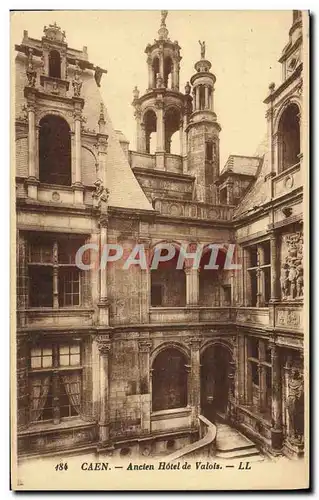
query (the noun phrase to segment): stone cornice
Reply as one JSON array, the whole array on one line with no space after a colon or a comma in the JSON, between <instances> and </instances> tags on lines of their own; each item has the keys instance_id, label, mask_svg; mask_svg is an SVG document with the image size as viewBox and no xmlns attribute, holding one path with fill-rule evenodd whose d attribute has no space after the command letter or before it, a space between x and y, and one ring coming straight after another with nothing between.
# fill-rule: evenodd
<instances>
[{"instance_id":1,"label":"stone cornice","mask_svg":"<svg viewBox=\"0 0 319 500\"><path fill-rule=\"evenodd\" d=\"M269 103L274 101L282 91L288 87L295 80L299 77L301 73L303 68L303 64L301 63L293 73L278 87L271 93L269 94L263 102L266 104L270 104Z\"/></svg>"},{"instance_id":2,"label":"stone cornice","mask_svg":"<svg viewBox=\"0 0 319 500\"><path fill-rule=\"evenodd\" d=\"M142 175L146 177L162 178L166 180L168 179L181 181L186 182L191 182L195 181L195 176L193 176L186 174L181 174L172 172L157 170L153 170L145 168L137 167L133 167L132 170L136 175Z\"/></svg>"}]
</instances>

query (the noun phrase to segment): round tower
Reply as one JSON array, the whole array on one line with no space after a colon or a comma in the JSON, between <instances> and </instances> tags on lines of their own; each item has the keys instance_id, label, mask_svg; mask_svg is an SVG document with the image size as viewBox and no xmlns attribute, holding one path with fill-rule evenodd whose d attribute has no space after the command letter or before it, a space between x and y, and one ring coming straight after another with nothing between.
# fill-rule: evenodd
<instances>
[{"instance_id":1,"label":"round tower","mask_svg":"<svg viewBox=\"0 0 319 500\"><path fill-rule=\"evenodd\" d=\"M158 37L152 44L148 44L146 48L148 71L148 87L145 93L140 97L136 86L133 92L133 105L135 109L135 115L137 126L137 152L150 154L152 149L157 155L156 167L169 169L164 164L164 153L171 153L171 142L173 134L179 130L180 156L185 148L184 131L184 120L190 96L182 94L179 90L180 54L180 47L177 41L172 42L169 38L166 23L167 11L161 11L161 23L158 33ZM151 144L152 134L156 132L156 145Z\"/></svg>"},{"instance_id":2,"label":"round tower","mask_svg":"<svg viewBox=\"0 0 319 500\"><path fill-rule=\"evenodd\" d=\"M190 81L193 87L193 110L188 124L186 130L187 134L188 154L187 158L188 172L196 177L195 196L198 201L213 203L217 202L215 182L219 174L219 133L221 130L214 108L214 87L216 80L215 75L210 72L211 66L211 62L205 58L205 41L199 41L201 49L201 59L195 65L196 73L192 76Z\"/></svg>"}]
</instances>

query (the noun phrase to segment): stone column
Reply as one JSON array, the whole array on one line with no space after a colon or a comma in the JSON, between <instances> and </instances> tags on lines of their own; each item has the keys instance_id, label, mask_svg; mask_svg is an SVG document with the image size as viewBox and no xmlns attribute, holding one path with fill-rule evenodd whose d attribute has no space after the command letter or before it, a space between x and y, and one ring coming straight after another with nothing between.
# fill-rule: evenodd
<instances>
[{"instance_id":1,"label":"stone column","mask_svg":"<svg viewBox=\"0 0 319 500\"><path fill-rule=\"evenodd\" d=\"M157 107L156 111L157 121L157 145L156 152L164 152L165 150L164 143L165 133L164 116L163 109L164 105L163 102L158 102L156 106Z\"/></svg>"},{"instance_id":2,"label":"stone column","mask_svg":"<svg viewBox=\"0 0 319 500\"><path fill-rule=\"evenodd\" d=\"M198 424L198 417L200 410L200 352L201 338L196 336L190 339L189 343L191 351L191 368L189 390L188 398L191 406L192 412L192 426L197 428Z\"/></svg>"},{"instance_id":3,"label":"stone column","mask_svg":"<svg viewBox=\"0 0 319 500\"><path fill-rule=\"evenodd\" d=\"M99 324L105 326L109 325L108 304L108 298L107 294L108 290L107 283L107 264L100 269L100 289L98 306L99 308ZM102 253L107 243L107 234L108 218L106 214L100 216L100 248Z\"/></svg>"},{"instance_id":4,"label":"stone column","mask_svg":"<svg viewBox=\"0 0 319 500\"><path fill-rule=\"evenodd\" d=\"M150 374L150 352L152 345L151 341L145 339L141 339L138 344L139 348L139 364L140 386L140 393L142 397L141 402L141 427L143 431L149 433L151 429L150 415L151 413L151 405L150 396L151 392L150 385L151 381Z\"/></svg>"},{"instance_id":5,"label":"stone column","mask_svg":"<svg viewBox=\"0 0 319 500\"><path fill-rule=\"evenodd\" d=\"M140 110L136 110L134 114L136 121L136 148L137 152L145 152L143 148L142 133L143 132L141 124L141 112Z\"/></svg>"},{"instance_id":6,"label":"stone column","mask_svg":"<svg viewBox=\"0 0 319 500\"><path fill-rule=\"evenodd\" d=\"M37 153L36 148L37 144L36 137L35 114L35 105L33 102L28 104L27 111L28 109L28 174L27 185L28 197L33 199L37 199L37 192L39 181L36 175L36 161Z\"/></svg>"},{"instance_id":7,"label":"stone column","mask_svg":"<svg viewBox=\"0 0 319 500\"><path fill-rule=\"evenodd\" d=\"M193 88L193 111L196 111L197 109L197 97L196 88Z\"/></svg>"},{"instance_id":8,"label":"stone column","mask_svg":"<svg viewBox=\"0 0 319 500\"><path fill-rule=\"evenodd\" d=\"M183 120L181 120L180 123L179 131L180 149L180 156L184 157L184 135L183 124Z\"/></svg>"},{"instance_id":9,"label":"stone column","mask_svg":"<svg viewBox=\"0 0 319 500\"><path fill-rule=\"evenodd\" d=\"M279 253L278 245L279 241L278 234L274 231L272 231L270 237L270 250L271 272L271 302L275 302L279 300L279 275L278 271Z\"/></svg>"},{"instance_id":10,"label":"stone column","mask_svg":"<svg viewBox=\"0 0 319 500\"><path fill-rule=\"evenodd\" d=\"M155 83L153 79L153 72L152 63L152 59L149 55L147 58L148 70L148 79L149 85L148 83L148 88L151 89L154 87L155 87Z\"/></svg>"},{"instance_id":11,"label":"stone column","mask_svg":"<svg viewBox=\"0 0 319 500\"><path fill-rule=\"evenodd\" d=\"M283 437L282 422L282 399L281 376L281 363L279 350L278 346L273 345L275 346L271 346L272 375L272 425L271 433L272 447L275 449L280 450L282 446Z\"/></svg>"},{"instance_id":12,"label":"stone column","mask_svg":"<svg viewBox=\"0 0 319 500\"><path fill-rule=\"evenodd\" d=\"M191 267L186 267L185 266L184 271L186 275L186 304L187 306L198 305L199 295L199 270Z\"/></svg>"},{"instance_id":13,"label":"stone column","mask_svg":"<svg viewBox=\"0 0 319 500\"><path fill-rule=\"evenodd\" d=\"M209 107L209 89L208 85L204 85L205 91L205 109L208 109Z\"/></svg>"},{"instance_id":14,"label":"stone column","mask_svg":"<svg viewBox=\"0 0 319 500\"><path fill-rule=\"evenodd\" d=\"M76 184L80 184L81 182L81 116L79 113L75 113L75 174L74 183Z\"/></svg>"},{"instance_id":15,"label":"stone column","mask_svg":"<svg viewBox=\"0 0 319 500\"><path fill-rule=\"evenodd\" d=\"M74 194L74 204L83 204L83 193L84 189L82 184L81 167L81 134L82 114L82 110L84 103L83 99L75 97L73 97L74 109L74 171L71 173L73 174L72 183Z\"/></svg>"},{"instance_id":16,"label":"stone column","mask_svg":"<svg viewBox=\"0 0 319 500\"><path fill-rule=\"evenodd\" d=\"M179 78L180 64L178 60L175 60L174 63L174 72L173 89L177 91L179 91Z\"/></svg>"},{"instance_id":17,"label":"stone column","mask_svg":"<svg viewBox=\"0 0 319 500\"><path fill-rule=\"evenodd\" d=\"M279 132L276 132L273 136L273 144L274 158L273 175L276 175L280 173L281 169L282 154L281 149L281 141Z\"/></svg>"},{"instance_id":18,"label":"stone column","mask_svg":"<svg viewBox=\"0 0 319 500\"><path fill-rule=\"evenodd\" d=\"M55 266L53 268L53 308L57 308L59 307L58 292L58 268L59 267Z\"/></svg>"},{"instance_id":19,"label":"stone column","mask_svg":"<svg viewBox=\"0 0 319 500\"><path fill-rule=\"evenodd\" d=\"M214 111L214 89L212 86L211 90L210 101L210 110L213 111Z\"/></svg>"},{"instance_id":20,"label":"stone column","mask_svg":"<svg viewBox=\"0 0 319 500\"><path fill-rule=\"evenodd\" d=\"M100 395L99 418L99 439L100 443L104 443L108 442L109 438L109 368L108 364L109 360L109 352L111 347L110 342L108 337L99 336L97 339L100 356L99 370L100 372Z\"/></svg>"},{"instance_id":21,"label":"stone column","mask_svg":"<svg viewBox=\"0 0 319 500\"><path fill-rule=\"evenodd\" d=\"M140 319L141 323L149 323L149 310L150 306L151 284L151 279L148 258L147 259L147 264L146 269L140 269L140 289L141 293L140 298ZM139 239L139 244L142 244L144 248L147 258L150 254L150 239L146 237Z\"/></svg>"},{"instance_id":22,"label":"stone column","mask_svg":"<svg viewBox=\"0 0 319 500\"><path fill-rule=\"evenodd\" d=\"M195 87L196 101L196 110L199 110L200 108L200 87L199 85Z\"/></svg>"},{"instance_id":23,"label":"stone column","mask_svg":"<svg viewBox=\"0 0 319 500\"><path fill-rule=\"evenodd\" d=\"M260 268L256 269L257 285L257 300L256 307L262 307L262 273Z\"/></svg>"}]
</instances>

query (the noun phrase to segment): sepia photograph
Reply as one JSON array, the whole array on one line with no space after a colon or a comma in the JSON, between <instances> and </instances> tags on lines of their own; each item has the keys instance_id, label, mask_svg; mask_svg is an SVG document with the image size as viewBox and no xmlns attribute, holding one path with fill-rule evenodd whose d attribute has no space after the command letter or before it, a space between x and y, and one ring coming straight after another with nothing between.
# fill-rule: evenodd
<instances>
[{"instance_id":1,"label":"sepia photograph","mask_svg":"<svg viewBox=\"0 0 319 500\"><path fill-rule=\"evenodd\" d=\"M13 490L194 490L305 489L309 488L309 123L309 12L297 10L261 11L167 10L28 11L11 11L11 236L12 242L11 283L11 486Z\"/></svg>"}]
</instances>

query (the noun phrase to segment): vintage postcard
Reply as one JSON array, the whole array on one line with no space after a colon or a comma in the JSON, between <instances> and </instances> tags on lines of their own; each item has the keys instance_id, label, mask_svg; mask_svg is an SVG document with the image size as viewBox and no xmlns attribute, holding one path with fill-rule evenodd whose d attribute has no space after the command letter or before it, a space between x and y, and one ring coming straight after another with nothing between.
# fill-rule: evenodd
<instances>
[{"instance_id":1,"label":"vintage postcard","mask_svg":"<svg viewBox=\"0 0 319 500\"><path fill-rule=\"evenodd\" d=\"M309 403L308 252L309 235L308 176L309 13L305 11L152 11L11 11L12 114L11 119L12 168L12 259L12 284L11 379L12 490L211 490L304 489L309 488Z\"/></svg>"}]
</instances>

